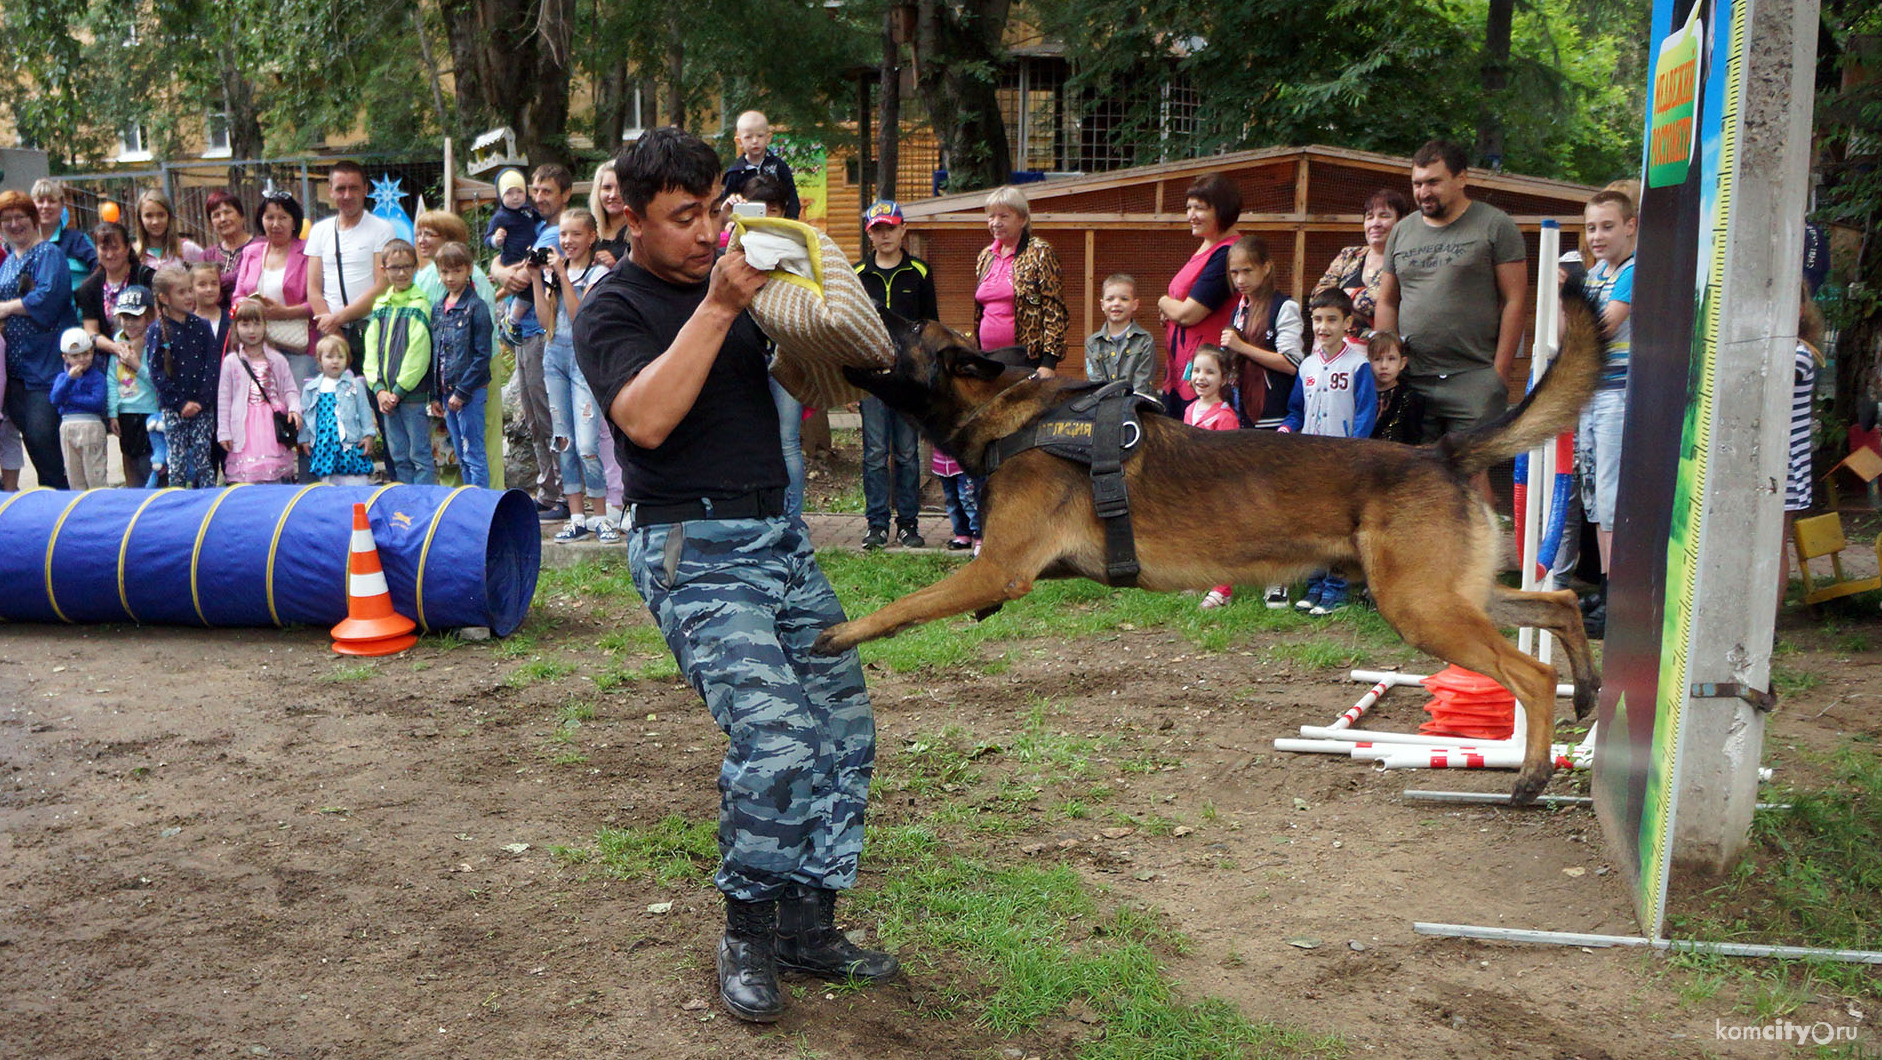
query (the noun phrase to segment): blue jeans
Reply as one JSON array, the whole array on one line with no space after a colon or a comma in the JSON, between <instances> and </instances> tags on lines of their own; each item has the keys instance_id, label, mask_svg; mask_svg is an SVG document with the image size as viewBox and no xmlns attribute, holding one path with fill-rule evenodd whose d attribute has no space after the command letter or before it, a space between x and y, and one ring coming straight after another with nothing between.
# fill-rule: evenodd
<instances>
[{"instance_id":1,"label":"blue jeans","mask_svg":"<svg viewBox=\"0 0 1882 1060\"><path fill-rule=\"evenodd\" d=\"M1309 577L1304 598L1329 605L1346 602L1348 598L1348 581L1342 576L1330 571L1320 571Z\"/></svg>"},{"instance_id":2,"label":"blue jeans","mask_svg":"<svg viewBox=\"0 0 1882 1060\"><path fill-rule=\"evenodd\" d=\"M719 847L722 859L714 882L723 893L747 902L774 899L793 883L835 890L853 885L864 838L864 817L876 750L873 715L856 651L826 657L810 651L819 633L846 617L830 585L817 565L802 521L784 517L772 519L706 520L637 527L627 537L631 576L687 681L730 739L719 774Z\"/></svg>"},{"instance_id":3,"label":"blue jeans","mask_svg":"<svg viewBox=\"0 0 1882 1060\"><path fill-rule=\"evenodd\" d=\"M465 485L488 487L490 480L485 448L485 412L489 387L476 388L461 410L451 410L447 396L444 403L446 429L459 462L461 477Z\"/></svg>"},{"instance_id":4,"label":"blue jeans","mask_svg":"<svg viewBox=\"0 0 1882 1060\"><path fill-rule=\"evenodd\" d=\"M978 538L982 536L976 481L964 472L956 476L941 477L946 509L951 521L954 536Z\"/></svg>"},{"instance_id":5,"label":"blue jeans","mask_svg":"<svg viewBox=\"0 0 1882 1060\"><path fill-rule=\"evenodd\" d=\"M405 395L391 412L384 414L387 460L395 480L409 485L429 485L437 483L430 441L431 426L427 411L429 395L421 391Z\"/></svg>"},{"instance_id":6,"label":"blue jeans","mask_svg":"<svg viewBox=\"0 0 1882 1060\"><path fill-rule=\"evenodd\" d=\"M550 448L555 452L562 488L568 493L582 492L591 497L606 498L607 483L600 456L601 411L585 378L575 363L572 339L565 342L558 337L546 345L543 355L543 374L551 422Z\"/></svg>"},{"instance_id":7,"label":"blue jeans","mask_svg":"<svg viewBox=\"0 0 1882 1060\"><path fill-rule=\"evenodd\" d=\"M61 417L52 404L49 390L31 390L17 380L6 390L4 406L5 415L20 433L24 448L41 486L62 490L68 486L59 434ZM215 419L211 409L210 420Z\"/></svg>"},{"instance_id":8,"label":"blue jeans","mask_svg":"<svg viewBox=\"0 0 1882 1060\"><path fill-rule=\"evenodd\" d=\"M890 409L879 398L868 396L861 401L863 479L867 526L872 529L888 529L891 503L890 486L893 471L893 505L896 524L903 529L917 529L919 513L919 436L915 427L906 417Z\"/></svg>"},{"instance_id":9,"label":"blue jeans","mask_svg":"<svg viewBox=\"0 0 1882 1060\"><path fill-rule=\"evenodd\" d=\"M805 492L805 464L801 438L803 405L774 379L767 377L780 422L780 437L788 478L786 497L786 516L797 520L802 517Z\"/></svg>"}]
</instances>

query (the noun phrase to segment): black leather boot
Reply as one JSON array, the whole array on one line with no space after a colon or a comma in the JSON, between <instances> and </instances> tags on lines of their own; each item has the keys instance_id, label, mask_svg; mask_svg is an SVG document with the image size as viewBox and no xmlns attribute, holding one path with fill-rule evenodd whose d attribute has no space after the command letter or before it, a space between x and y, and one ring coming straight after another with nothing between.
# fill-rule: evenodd
<instances>
[{"instance_id":1,"label":"black leather boot","mask_svg":"<svg viewBox=\"0 0 1882 1060\"><path fill-rule=\"evenodd\" d=\"M717 969L721 996L727 1008L738 1018L755 1022L774 1022L781 1016L784 1006L772 941L777 929L778 902L774 900L753 902L740 901L727 895L727 928L717 950Z\"/></svg>"},{"instance_id":2,"label":"black leather boot","mask_svg":"<svg viewBox=\"0 0 1882 1060\"><path fill-rule=\"evenodd\" d=\"M832 980L883 981L899 974L899 960L883 951L864 950L853 943L836 927L834 913L837 891L793 884L779 903L776 955L778 966Z\"/></svg>"}]
</instances>

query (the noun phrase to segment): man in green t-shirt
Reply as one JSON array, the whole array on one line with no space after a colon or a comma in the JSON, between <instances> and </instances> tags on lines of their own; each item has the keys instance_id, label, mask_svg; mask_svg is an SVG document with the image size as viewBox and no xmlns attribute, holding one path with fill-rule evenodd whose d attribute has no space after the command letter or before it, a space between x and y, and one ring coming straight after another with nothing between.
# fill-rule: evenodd
<instances>
[{"instance_id":1,"label":"man in green t-shirt","mask_svg":"<svg viewBox=\"0 0 1882 1060\"><path fill-rule=\"evenodd\" d=\"M1444 141L1430 141L1413 156L1412 183L1419 214L1400 220L1389 235L1374 325L1378 330L1399 333L1410 354L1404 380L1425 401L1424 442L1430 442L1451 431L1467 430L1492 420L1506 409L1508 374L1523 333L1526 304L1526 250L1517 226L1503 210L1471 200L1467 193L1467 158L1460 146Z\"/></svg>"}]
</instances>

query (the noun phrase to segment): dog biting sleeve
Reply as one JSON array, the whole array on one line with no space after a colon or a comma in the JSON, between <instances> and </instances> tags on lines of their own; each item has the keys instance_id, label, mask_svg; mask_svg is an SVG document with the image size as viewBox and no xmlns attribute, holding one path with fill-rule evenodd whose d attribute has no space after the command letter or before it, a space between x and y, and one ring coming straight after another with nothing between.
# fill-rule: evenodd
<instances>
[{"instance_id":1,"label":"dog biting sleeve","mask_svg":"<svg viewBox=\"0 0 1882 1060\"><path fill-rule=\"evenodd\" d=\"M849 262L829 236L804 223L780 218L741 218L736 221L732 245L747 250L754 267L767 268L771 280L755 295L750 312L779 349L771 373L785 389L809 407L825 408L846 404L864 396L841 375L844 367L879 369L893 364L893 349L885 324Z\"/></svg>"}]
</instances>

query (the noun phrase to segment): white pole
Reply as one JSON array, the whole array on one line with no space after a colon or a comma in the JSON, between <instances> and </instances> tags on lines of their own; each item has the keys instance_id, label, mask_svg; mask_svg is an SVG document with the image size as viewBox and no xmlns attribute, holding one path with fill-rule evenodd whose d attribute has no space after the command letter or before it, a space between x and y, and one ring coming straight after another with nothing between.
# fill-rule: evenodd
<instances>
[{"instance_id":1,"label":"white pole","mask_svg":"<svg viewBox=\"0 0 1882 1060\"><path fill-rule=\"evenodd\" d=\"M1560 254L1560 228L1553 219L1545 219L1541 225L1538 259L1538 281L1529 386L1534 388L1555 356L1559 291L1555 282L1554 266ZM1553 495L1553 460L1554 440L1550 439L1528 453L1525 510L1521 513L1524 548L1520 585L1525 590L1535 590L1538 586L1535 570L1541 558L1538 554L1543 528L1549 521L1549 501ZM1538 631L1531 627L1522 627L1518 636L1518 648L1548 663L1551 653L1550 637L1543 632L1539 649L1536 640Z\"/></svg>"}]
</instances>

